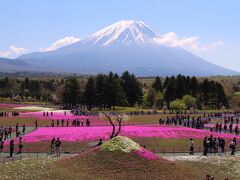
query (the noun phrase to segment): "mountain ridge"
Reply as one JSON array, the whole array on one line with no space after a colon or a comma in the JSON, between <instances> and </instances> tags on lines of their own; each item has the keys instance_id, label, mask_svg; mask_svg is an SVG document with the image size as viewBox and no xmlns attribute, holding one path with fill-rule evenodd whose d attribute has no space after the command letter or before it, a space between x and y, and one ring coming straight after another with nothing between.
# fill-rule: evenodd
<instances>
[{"instance_id":1,"label":"mountain ridge","mask_svg":"<svg viewBox=\"0 0 240 180\"><path fill-rule=\"evenodd\" d=\"M154 40L155 38L160 36L160 34L146 25L143 21L135 21L123 20L106 27L89 36L84 39L72 44L53 51L41 52L37 52L23 55L17 58L17 59L31 66L44 68L42 69L61 72L68 72L86 74L106 73L112 71L120 73L126 70L130 71L139 76L153 76L158 75L162 76L179 74L200 76L219 75L236 75L240 73L238 72L221 67L196 56L181 48L177 47L171 47L157 44Z\"/></svg>"}]
</instances>

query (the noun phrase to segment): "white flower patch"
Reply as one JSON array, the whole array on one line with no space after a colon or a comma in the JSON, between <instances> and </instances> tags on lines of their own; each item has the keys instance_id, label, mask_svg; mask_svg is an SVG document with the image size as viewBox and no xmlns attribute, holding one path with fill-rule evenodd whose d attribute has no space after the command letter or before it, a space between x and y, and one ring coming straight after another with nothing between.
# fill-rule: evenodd
<instances>
[{"instance_id":1,"label":"white flower patch","mask_svg":"<svg viewBox=\"0 0 240 180\"><path fill-rule=\"evenodd\" d=\"M136 150L140 148L140 145L132 140L126 137L120 136L116 136L118 137L115 137L109 141L103 144L101 147L106 150L111 151L119 151L117 150L122 151L128 153L134 150Z\"/></svg>"}]
</instances>

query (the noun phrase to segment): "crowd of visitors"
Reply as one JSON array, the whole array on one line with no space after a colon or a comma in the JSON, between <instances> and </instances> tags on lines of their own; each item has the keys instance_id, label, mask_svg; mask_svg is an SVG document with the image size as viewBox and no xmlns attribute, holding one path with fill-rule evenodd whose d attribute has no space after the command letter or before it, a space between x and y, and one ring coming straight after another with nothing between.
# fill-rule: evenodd
<instances>
[{"instance_id":1,"label":"crowd of visitors","mask_svg":"<svg viewBox=\"0 0 240 180\"><path fill-rule=\"evenodd\" d=\"M233 133L233 132L237 135L239 135L239 127L237 123L235 126L231 123L232 124L226 124L225 122L224 126L222 123L216 123L215 126L216 127L210 128L210 131L213 131L221 133L222 132L226 133L227 132Z\"/></svg>"},{"instance_id":2,"label":"crowd of visitors","mask_svg":"<svg viewBox=\"0 0 240 180\"><path fill-rule=\"evenodd\" d=\"M18 116L21 114L18 112L0 112L0 117L4 117L13 116Z\"/></svg>"},{"instance_id":3,"label":"crowd of visitors","mask_svg":"<svg viewBox=\"0 0 240 180\"><path fill-rule=\"evenodd\" d=\"M82 118L80 119L75 119L71 121L69 119L67 120L62 119L60 120L56 119L58 120L52 120L51 123L51 127L69 127L69 123L72 125L70 126L77 127L81 127L79 126L84 127L82 126L90 127L91 125L90 119L88 118Z\"/></svg>"},{"instance_id":4,"label":"crowd of visitors","mask_svg":"<svg viewBox=\"0 0 240 180\"><path fill-rule=\"evenodd\" d=\"M205 117L199 116L198 118L192 117L189 116L191 115L177 115L175 116L163 118L160 118L159 120L159 124L162 125L177 125L191 128L202 129L204 128L204 124L207 124L211 122L211 118L209 117Z\"/></svg>"},{"instance_id":5,"label":"crowd of visitors","mask_svg":"<svg viewBox=\"0 0 240 180\"><path fill-rule=\"evenodd\" d=\"M61 152L61 144L62 144L60 140L60 138L55 139L54 137L51 141L50 150L51 150L51 154L55 154L56 152L56 156L59 157Z\"/></svg>"},{"instance_id":6,"label":"crowd of visitors","mask_svg":"<svg viewBox=\"0 0 240 180\"><path fill-rule=\"evenodd\" d=\"M215 153L213 154L219 153L223 153L225 152L225 148L226 140L225 142L224 138L220 137L213 137L212 135L209 137L205 137L203 141L203 155L206 156L207 156L208 153Z\"/></svg>"},{"instance_id":7,"label":"crowd of visitors","mask_svg":"<svg viewBox=\"0 0 240 180\"><path fill-rule=\"evenodd\" d=\"M14 138L13 133L15 132L15 137L19 138L18 139L18 152L16 153L20 154L22 153L23 145L23 140L21 136L22 134L23 136L26 132L26 128L25 124L23 125L22 126L22 130L20 130L20 127L18 122L15 127L15 131L14 130L10 125L7 127L3 128L3 126L0 127L0 153L3 152L4 144L6 140L11 139L9 145L9 150L10 156L8 157L12 157L12 156L14 152L14 140L11 138Z\"/></svg>"},{"instance_id":8,"label":"crowd of visitors","mask_svg":"<svg viewBox=\"0 0 240 180\"><path fill-rule=\"evenodd\" d=\"M203 141L203 155L206 156L210 153L211 154L218 154L225 153L225 148L226 142L224 138L220 137L213 137L213 135L209 136L211 137L205 137ZM231 155L235 155L235 153L237 149L237 139L235 138L233 138L229 145L229 149L231 150ZM194 145L193 140L194 139L190 138L189 150L189 154L192 155L194 154Z\"/></svg>"},{"instance_id":9,"label":"crowd of visitors","mask_svg":"<svg viewBox=\"0 0 240 180\"><path fill-rule=\"evenodd\" d=\"M240 115L240 112L233 112L229 111L221 112L214 112L210 113L200 112L196 110L189 110L191 111L183 110L177 111L169 110L159 111L153 110L145 111L141 110L143 111L131 111L127 114L130 115L148 115L165 114L186 115L203 114L204 117L217 118L229 117L238 116Z\"/></svg>"}]
</instances>

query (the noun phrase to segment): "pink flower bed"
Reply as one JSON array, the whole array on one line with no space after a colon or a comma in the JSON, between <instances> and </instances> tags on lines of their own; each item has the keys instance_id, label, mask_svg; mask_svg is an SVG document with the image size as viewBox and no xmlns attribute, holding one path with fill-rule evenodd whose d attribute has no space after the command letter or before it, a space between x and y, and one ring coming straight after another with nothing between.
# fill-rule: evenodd
<instances>
[{"instance_id":1,"label":"pink flower bed","mask_svg":"<svg viewBox=\"0 0 240 180\"><path fill-rule=\"evenodd\" d=\"M88 141L95 141L101 138L108 141L110 134L112 130L111 126L100 126L98 127L61 127L57 128L51 127L41 128L31 133L24 136L23 139L25 143L31 142L48 141L55 137L55 138L59 138L63 141L75 142ZM130 137L156 137L160 138L181 139L189 139L190 137L196 139L202 139L206 136L212 135L215 137L219 137L219 136L224 138L231 139L235 137L234 135L230 134L219 133L211 132L204 130L200 130L188 128L180 127L156 126L123 126L120 135ZM237 137L239 140L240 138L238 135Z\"/></svg>"},{"instance_id":2,"label":"pink flower bed","mask_svg":"<svg viewBox=\"0 0 240 180\"><path fill-rule=\"evenodd\" d=\"M10 104L4 103L0 103L0 108L9 108L22 107L26 105L20 104Z\"/></svg>"},{"instance_id":3,"label":"pink flower bed","mask_svg":"<svg viewBox=\"0 0 240 180\"><path fill-rule=\"evenodd\" d=\"M60 120L60 122L63 118L66 121L72 121L76 119L83 120L85 124L86 119L89 119L92 126L93 125L109 125L109 122L107 121L102 120L99 116L86 116L80 115L82 116L76 116L71 113L68 111L65 116L64 111L60 112L54 112L53 110L53 115L51 115L51 112L48 112L48 116L43 116L43 112L41 111L37 112L28 112L20 113L20 117L31 117L35 118L39 120L55 120L53 121Z\"/></svg>"},{"instance_id":4,"label":"pink flower bed","mask_svg":"<svg viewBox=\"0 0 240 180\"><path fill-rule=\"evenodd\" d=\"M137 154L137 155L142 157L148 160L158 160L159 158L157 155L148 150L144 148L140 148L136 150L135 149L134 153Z\"/></svg>"}]
</instances>

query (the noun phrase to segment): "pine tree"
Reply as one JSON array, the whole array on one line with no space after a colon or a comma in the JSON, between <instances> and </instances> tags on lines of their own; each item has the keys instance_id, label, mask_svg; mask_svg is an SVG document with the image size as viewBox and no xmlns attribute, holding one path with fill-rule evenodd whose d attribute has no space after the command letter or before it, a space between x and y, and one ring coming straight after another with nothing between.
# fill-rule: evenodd
<instances>
[{"instance_id":1,"label":"pine tree","mask_svg":"<svg viewBox=\"0 0 240 180\"><path fill-rule=\"evenodd\" d=\"M71 108L77 105L79 100L80 94L80 90L78 82L76 78L72 77L70 79L69 77L66 81L63 94L63 102L67 107Z\"/></svg>"},{"instance_id":2,"label":"pine tree","mask_svg":"<svg viewBox=\"0 0 240 180\"><path fill-rule=\"evenodd\" d=\"M152 108L156 100L156 90L152 88L151 88L148 93L147 96L146 100L147 106L151 108L151 106Z\"/></svg>"},{"instance_id":3,"label":"pine tree","mask_svg":"<svg viewBox=\"0 0 240 180\"><path fill-rule=\"evenodd\" d=\"M106 104L106 88L107 76L102 74L98 74L96 78L96 87L95 91L96 93L95 98L96 96L95 102L97 106L97 107L101 108L99 109L105 108Z\"/></svg>"},{"instance_id":4,"label":"pine tree","mask_svg":"<svg viewBox=\"0 0 240 180\"><path fill-rule=\"evenodd\" d=\"M196 97L199 91L199 84L196 78L194 76L190 79L189 88L189 94L193 96L194 97Z\"/></svg>"},{"instance_id":5,"label":"pine tree","mask_svg":"<svg viewBox=\"0 0 240 180\"><path fill-rule=\"evenodd\" d=\"M168 103L171 101L175 100L176 98L176 88L175 77L173 76L169 79L168 84L164 92L164 101Z\"/></svg>"},{"instance_id":6,"label":"pine tree","mask_svg":"<svg viewBox=\"0 0 240 180\"><path fill-rule=\"evenodd\" d=\"M163 86L163 89L166 89L168 85L169 81L169 77L167 76L165 79Z\"/></svg>"},{"instance_id":7,"label":"pine tree","mask_svg":"<svg viewBox=\"0 0 240 180\"><path fill-rule=\"evenodd\" d=\"M155 81L152 85L152 89L153 87L156 91L157 92L162 92L163 90L162 84L161 80L159 76L158 75L155 79Z\"/></svg>"},{"instance_id":8,"label":"pine tree","mask_svg":"<svg viewBox=\"0 0 240 180\"><path fill-rule=\"evenodd\" d=\"M136 78L134 74L130 75L128 71L127 71L123 73L121 77L122 81L122 85L123 91L126 97L127 101L130 106L132 106L136 103L141 104L142 102L143 95L141 86L139 82Z\"/></svg>"},{"instance_id":9,"label":"pine tree","mask_svg":"<svg viewBox=\"0 0 240 180\"><path fill-rule=\"evenodd\" d=\"M90 111L91 111L91 110L95 104L96 97L94 96L96 95L95 88L95 81L94 77L90 77L87 82L84 93L84 99L85 103Z\"/></svg>"}]
</instances>

